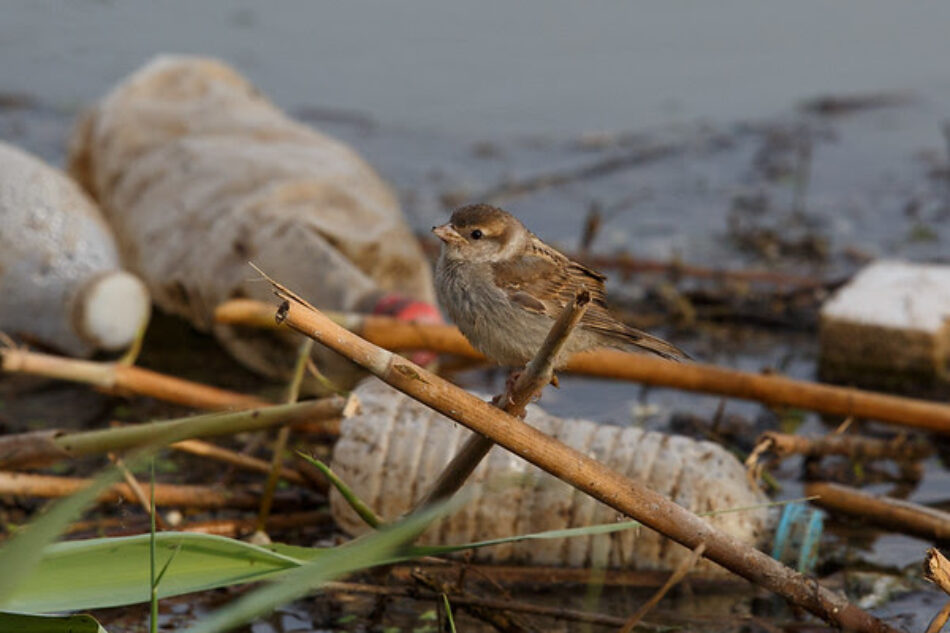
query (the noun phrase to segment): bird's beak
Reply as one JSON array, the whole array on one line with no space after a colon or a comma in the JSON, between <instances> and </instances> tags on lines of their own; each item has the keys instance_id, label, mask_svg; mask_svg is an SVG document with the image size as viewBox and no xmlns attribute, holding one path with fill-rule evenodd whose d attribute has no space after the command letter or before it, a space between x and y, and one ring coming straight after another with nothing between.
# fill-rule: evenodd
<instances>
[{"instance_id":1,"label":"bird's beak","mask_svg":"<svg viewBox=\"0 0 950 633\"><path fill-rule=\"evenodd\" d=\"M432 232L443 242L447 244L459 243L464 242L464 238L452 227L450 223L446 223L446 224L438 226L432 228Z\"/></svg>"}]
</instances>

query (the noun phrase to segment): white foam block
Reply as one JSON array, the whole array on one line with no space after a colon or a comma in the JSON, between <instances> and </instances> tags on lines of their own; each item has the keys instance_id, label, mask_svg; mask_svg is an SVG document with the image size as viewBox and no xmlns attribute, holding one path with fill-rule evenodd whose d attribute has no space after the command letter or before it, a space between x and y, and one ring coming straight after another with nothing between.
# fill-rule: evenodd
<instances>
[{"instance_id":1,"label":"white foam block","mask_svg":"<svg viewBox=\"0 0 950 633\"><path fill-rule=\"evenodd\" d=\"M888 328L917 330L937 334L944 326L945 321L950 318L950 266L916 264L895 260L881 260L866 267L832 297L822 308L821 317Z\"/></svg>"},{"instance_id":2,"label":"white foam block","mask_svg":"<svg viewBox=\"0 0 950 633\"><path fill-rule=\"evenodd\" d=\"M826 302L821 311L821 349L823 378L851 382L875 388L906 390L926 389L929 381L940 378L947 384L947 368L950 363L950 266L917 264L895 260L881 260L866 267ZM907 378L902 384L901 373Z\"/></svg>"}]
</instances>

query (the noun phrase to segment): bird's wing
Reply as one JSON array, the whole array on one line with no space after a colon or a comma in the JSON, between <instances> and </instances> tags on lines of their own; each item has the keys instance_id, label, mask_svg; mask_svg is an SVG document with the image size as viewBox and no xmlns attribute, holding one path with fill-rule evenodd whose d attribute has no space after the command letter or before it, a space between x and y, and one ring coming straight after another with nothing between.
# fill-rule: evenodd
<instances>
[{"instance_id":1,"label":"bird's wing","mask_svg":"<svg viewBox=\"0 0 950 633\"><path fill-rule=\"evenodd\" d=\"M530 312L556 319L581 288L585 288L590 292L591 302L579 325L612 340L619 346L634 346L666 358L677 360L688 358L686 354L674 346L645 332L628 326L614 318L607 309L604 275L572 260L534 237L521 257L492 265L495 284L506 293L511 301Z\"/></svg>"},{"instance_id":2,"label":"bird's wing","mask_svg":"<svg viewBox=\"0 0 950 633\"><path fill-rule=\"evenodd\" d=\"M509 299L528 311L556 318L568 303L573 300L580 289L585 288L589 291L593 305L605 305L605 276L569 258L535 238L531 241L523 254L517 258L494 264L492 270L495 283L508 295Z\"/></svg>"}]
</instances>

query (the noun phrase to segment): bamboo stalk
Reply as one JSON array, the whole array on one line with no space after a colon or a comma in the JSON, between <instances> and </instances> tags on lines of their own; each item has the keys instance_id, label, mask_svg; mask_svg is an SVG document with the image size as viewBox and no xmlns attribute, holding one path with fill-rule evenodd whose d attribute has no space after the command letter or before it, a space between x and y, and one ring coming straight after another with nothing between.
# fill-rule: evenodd
<instances>
[{"instance_id":1,"label":"bamboo stalk","mask_svg":"<svg viewBox=\"0 0 950 633\"><path fill-rule=\"evenodd\" d=\"M835 415L873 419L919 429L950 434L950 405L850 388L735 370L700 363L678 363L642 354L631 354L611 349L599 349L578 354L569 360L564 372L622 380L757 401L774 406L789 406ZM387 317L332 313L328 318L375 344L391 350L423 349L483 359L454 326L403 322ZM267 309L265 303L244 300L224 304L215 312L230 323L261 321Z\"/></svg>"},{"instance_id":2,"label":"bamboo stalk","mask_svg":"<svg viewBox=\"0 0 950 633\"><path fill-rule=\"evenodd\" d=\"M161 506L173 506L199 508L255 508L258 502L258 495L250 490L239 488L224 489L219 487L166 484L155 483L155 504ZM0 494L17 495L47 498L55 498L69 496L89 486L93 480L85 478L51 476L0 471ZM112 486L99 497L100 502L115 502L121 500L132 503L138 503L135 493L126 483L120 483Z\"/></svg>"},{"instance_id":3,"label":"bamboo stalk","mask_svg":"<svg viewBox=\"0 0 950 633\"><path fill-rule=\"evenodd\" d=\"M806 485L805 490L806 496L815 497L812 502L831 511L859 518L863 521L902 533L916 536L929 540L946 541L950 540L950 513L945 512L903 500L869 494L851 487L827 482L814 482Z\"/></svg>"},{"instance_id":4,"label":"bamboo stalk","mask_svg":"<svg viewBox=\"0 0 950 633\"><path fill-rule=\"evenodd\" d=\"M47 464L62 459L122 450L155 443L157 438L170 442L201 437L210 437L259 430L282 424L311 423L315 420L338 418L346 406L345 400L337 395L327 398L289 405L278 405L243 411L209 414L108 429L65 433L51 430L4 437L0 437L0 468L19 468Z\"/></svg>"},{"instance_id":5,"label":"bamboo stalk","mask_svg":"<svg viewBox=\"0 0 950 633\"><path fill-rule=\"evenodd\" d=\"M266 406L268 402L259 398L190 381L130 365L111 362L96 362L62 357L16 349L7 348L0 350L0 370L11 373L22 373L88 384L108 393L118 395L137 394L200 409L221 410L235 410Z\"/></svg>"},{"instance_id":6,"label":"bamboo stalk","mask_svg":"<svg viewBox=\"0 0 950 633\"><path fill-rule=\"evenodd\" d=\"M889 632L897 630L848 602L843 596L828 589L713 526L672 501L535 429L407 360L371 344L341 327L285 289L278 289L278 296L284 300L277 311L277 319L356 362L389 384L476 432L486 436L503 447L605 504L692 549L705 541L707 558L763 587L771 590L839 627L859 631Z\"/></svg>"}]
</instances>

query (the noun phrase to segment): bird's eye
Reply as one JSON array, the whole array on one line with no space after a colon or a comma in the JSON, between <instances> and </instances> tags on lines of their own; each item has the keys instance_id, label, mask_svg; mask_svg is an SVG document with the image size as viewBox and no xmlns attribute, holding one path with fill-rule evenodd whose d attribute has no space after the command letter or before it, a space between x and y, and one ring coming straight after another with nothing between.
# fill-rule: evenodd
<instances>
[{"instance_id":1,"label":"bird's eye","mask_svg":"<svg viewBox=\"0 0 950 633\"><path fill-rule=\"evenodd\" d=\"M471 238L477 240L482 238L483 237L483 233L480 229L476 229L471 232Z\"/></svg>"}]
</instances>

